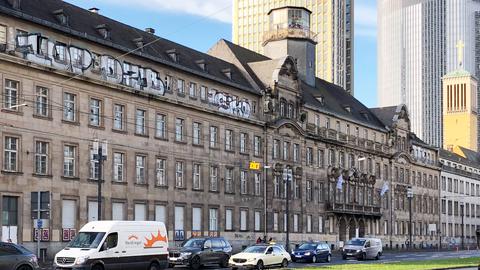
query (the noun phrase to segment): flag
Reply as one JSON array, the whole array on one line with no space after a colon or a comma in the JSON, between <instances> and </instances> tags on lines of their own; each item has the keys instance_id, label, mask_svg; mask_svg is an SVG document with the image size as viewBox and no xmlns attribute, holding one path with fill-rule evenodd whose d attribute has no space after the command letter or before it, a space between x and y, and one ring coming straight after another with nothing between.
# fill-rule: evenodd
<instances>
[{"instance_id":1,"label":"flag","mask_svg":"<svg viewBox=\"0 0 480 270\"><path fill-rule=\"evenodd\" d=\"M337 189L342 190L342 186L344 181L343 177L343 173L342 175L341 173L337 180Z\"/></svg>"},{"instance_id":2,"label":"flag","mask_svg":"<svg viewBox=\"0 0 480 270\"><path fill-rule=\"evenodd\" d=\"M385 193L389 190L388 182L384 182L384 184L381 190L380 195L383 197Z\"/></svg>"}]
</instances>

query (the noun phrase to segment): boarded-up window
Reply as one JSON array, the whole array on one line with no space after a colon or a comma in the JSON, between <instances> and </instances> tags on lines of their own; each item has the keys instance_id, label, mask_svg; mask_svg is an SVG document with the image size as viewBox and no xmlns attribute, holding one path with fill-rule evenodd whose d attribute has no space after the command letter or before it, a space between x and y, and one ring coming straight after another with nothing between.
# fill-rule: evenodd
<instances>
[{"instance_id":1,"label":"boarded-up window","mask_svg":"<svg viewBox=\"0 0 480 270\"><path fill-rule=\"evenodd\" d=\"M232 223L233 215L233 211L231 209L227 209L225 213L225 230L232 230L233 228Z\"/></svg>"},{"instance_id":2,"label":"boarded-up window","mask_svg":"<svg viewBox=\"0 0 480 270\"><path fill-rule=\"evenodd\" d=\"M202 209L200 208L194 207L192 210L192 230L195 231L199 231L201 230L202 216Z\"/></svg>"},{"instance_id":3,"label":"boarded-up window","mask_svg":"<svg viewBox=\"0 0 480 270\"><path fill-rule=\"evenodd\" d=\"M140 204L135 204L135 220L138 221L145 221L147 216L146 213L146 205L144 204L138 203Z\"/></svg>"},{"instance_id":4,"label":"boarded-up window","mask_svg":"<svg viewBox=\"0 0 480 270\"><path fill-rule=\"evenodd\" d=\"M175 225L174 223L175 230L178 230L183 231L184 229L184 207L178 206L176 207L175 208Z\"/></svg>"},{"instance_id":5,"label":"boarded-up window","mask_svg":"<svg viewBox=\"0 0 480 270\"><path fill-rule=\"evenodd\" d=\"M95 201L89 201L88 204L88 221L97 221L98 219L98 203Z\"/></svg>"},{"instance_id":6,"label":"boarded-up window","mask_svg":"<svg viewBox=\"0 0 480 270\"><path fill-rule=\"evenodd\" d=\"M75 201L73 200L63 200L62 203L62 228L66 228L70 229L75 228L76 212Z\"/></svg>"},{"instance_id":7,"label":"boarded-up window","mask_svg":"<svg viewBox=\"0 0 480 270\"><path fill-rule=\"evenodd\" d=\"M161 222L165 223L167 226L166 221L166 206L164 205L156 205L155 208L155 220Z\"/></svg>"},{"instance_id":8,"label":"boarded-up window","mask_svg":"<svg viewBox=\"0 0 480 270\"><path fill-rule=\"evenodd\" d=\"M119 202L115 202L113 203L112 204L112 220L125 220L125 212L124 203Z\"/></svg>"}]
</instances>

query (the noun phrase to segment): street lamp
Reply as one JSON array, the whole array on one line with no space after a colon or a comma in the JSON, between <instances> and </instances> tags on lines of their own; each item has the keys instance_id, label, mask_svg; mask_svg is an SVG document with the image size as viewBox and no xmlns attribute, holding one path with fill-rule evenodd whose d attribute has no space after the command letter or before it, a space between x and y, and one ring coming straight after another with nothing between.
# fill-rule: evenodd
<instances>
[{"instance_id":1,"label":"street lamp","mask_svg":"<svg viewBox=\"0 0 480 270\"><path fill-rule=\"evenodd\" d=\"M289 213L290 187L290 183L292 180L292 169L288 165L283 171L283 179L286 184L286 245L286 252L290 252L289 230L290 228L289 219L290 221Z\"/></svg>"},{"instance_id":2,"label":"street lamp","mask_svg":"<svg viewBox=\"0 0 480 270\"><path fill-rule=\"evenodd\" d=\"M407 189L407 196L409 203L409 240L408 249L411 250L412 244L412 206L413 190L411 186L408 186Z\"/></svg>"},{"instance_id":3,"label":"street lamp","mask_svg":"<svg viewBox=\"0 0 480 270\"><path fill-rule=\"evenodd\" d=\"M464 248L464 202L462 201L460 202L461 218L461 245L462 251Z\"/></svg>"},{"instance_id":4,"label":"street lamp","mask_svg":"<svg viewBox=\"0 0 480 270\"><path fill-rule=\"evenodd\" d=\"M108 145L107 140L102 140L101 144L98 139L95 139L93 145L93 153L94 151L93 159L96 160L99 164L98 163L99 168L98 185L98 199L97 197L98 202L97 211L98 209L97 216L98 214L97 220L101 220L102 218L102 183L103 179L102 174L103 160L104 162L107 158L107 149Z\"/></svg>"}]
</instances>

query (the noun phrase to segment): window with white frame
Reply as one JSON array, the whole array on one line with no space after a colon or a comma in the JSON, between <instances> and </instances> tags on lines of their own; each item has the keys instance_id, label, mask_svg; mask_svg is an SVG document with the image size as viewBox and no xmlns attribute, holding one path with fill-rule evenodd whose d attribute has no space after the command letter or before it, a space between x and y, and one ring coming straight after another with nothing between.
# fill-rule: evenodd
<instances>
[{"instance_id":1,"label":"window with white frame","mask_svg":"<svg viewBox=\"0 0 480 270\"><path fill-rule=\"evenodd\" d=\"M306 150L306 165L308 166L312 166L313 164L313 149L311 147L307 147Z\"/></svg>"},{"instance_id":2,"label":"window with white frame","mask_svg":"<svg viewBox=\"0 0 480 270\"><path fill-rule=\"evenodd\" d=\"M275 198L279 198L280 196L280 176L276 175L274 177L274 196Z\"/></svg>"},{"instance_id":3,"label":"window with white frame","mask_svg":"<svg viewBox=\"0 0 480 270\"><path fill-rule=\"evenodd\" d=\"M240 210L240 230L242 231L246 231L248 229L247 222L248 222L247 219L248 214L247 210Z\"/></svg>"},{"instance_id":4,"label":"window with white frame","mask_svg":"<svg viewBox=\"0 0 480 270\"><path fill-rule=\"evenodd\" d=\"M240 151L241 153L245 153L247 152L248 138L248 137L247 133L240 133Z\"/></svg>"},{"instance_id":5,"label":"window with white frame","mask_svg":"<svg viewBox=\"0 0 480 270\"><path fill-rule=\"evenodd\" d=\"M261 174L259 173L255 173L254 176L255 193L256 196L260 196L261 194Z\"/></svg>"},{"instance_id":6,"label":"window with white frame","mask_svg":"<svg viewBox=\"0 0 480 270\"><path fill-rule=\"evenodd\" d=\"M295 162L299 162L300 160L299 161L300 152L300 148L299 144L293 144L293 161Z\"/></svg>"},{"instance_id":7,"label":"window with white frame","mask_svg":"<svg viewBox=\"0 0 480 270\"><path fill-rule=\"evenodd\" d=\"M193 189L199 190L202 189L201 174L201 164L197 163L194 163L193 166Z\"/></svg>"},{"instance_id":8,"label":"window with white frame","mask_svg":"<svg viewBox=\"0 0 480 270\"><path fill-rule=\"evenodd\" d=\"M240 174L240 193L243 194L247 194L248 190L248 179L247 172L245 171L241 171Z\"/></svg>"},{"instance_id":9,"label":"window with white frame","mask_svg":"<svg viewBox=\"0 0 480 270\"><path fill-rule=\"evenodd\" d=\"M324 168L324 157L325 155L324 150L320 149L318 149L317 152L317 167L322 168Z\"/></svg>"},{"instance_id":10,"label":"window with white frame","mask_svg":"<svg viewBox=\"0 0 480 270\"><path fill-rule=\"evenodd\" d=\"M334 166L335 164L335 153L333 149L329 149L328 154L328 163L329 161L328 165L330 166Z\"/></svg>"},{"instance_id":11,"label":"window with white frame","mask_svg":"<svg viewBox=\"0 0 480 270\"><path fill-rule=\"evenodd\" d=\"M218 128L214 126L210 126L210 147L212 148L216 148L218 145Z\"/></svg>"},{"instance_id":12,"label":"window with white frame","mask_svg":"<svg viewBox=\"0 0 480 270\"><path fill-rule=\"evenodd\" d=\"M232 130L226 129L225 132L225 150L228 151L232 151L233 149L233 140L234 142L233 136L233 132Z\"/></svg>"},{"instance_id":13,"label":"window with white frame","mask_svg":"<svg viewBox=\"0 0 480 270\"><path fill-rule=\"evenodd\" d=\"M101 116L102 104L100 100L98 99L91 98L90 101L90 118L89 116L90 121L89 124L93 126L100 126L101 124Z\"/></svg>"},{"instance_id":14,"label":"window with white frame","mask_svg":"<svg viewBox=\"0 0 480 270\"><path fill-rule=\"evenodd\" d=\"M218 231L218 209L214 208L210 208L212 209L209 209L209 231L213 232Z\"/></svg>"},{"instance_id":15,"label":"window with white frame","mask_svg":"<svg viewBox=\"0 0 480 270\"><path fill-rule=\"evenodd\" d=\"M203 85L200 88L200 97L202 100L206 100L207 98L207 87Z\"/></svg>"},{"instance_id":16,"label":"window with white frame","mask_svg":"<svg viewBox=\"0 0 480 270\"><path fill-rule=\"evenodd\" d=\"M125 154L120 152L114 152L113 157L113 180L117 182L122 182L124 181L125 169Z\"/></svg>"},{"instance_id":17,"label":"window with white frame","mask_svg":"<svg viewBox=\"0 0 480 270\"><path fill-rule=\"evenodd\" d=\"M273 214L273 231L276 232L279 230L278 225L278 214L279 213L275 212Z\"/></svg>"},{"instance_id":18,"label":"window with white frame","mask_svg":"<svg viewBox=\"0 0 480 270\"><path fill-rule=\"evenodd\" d=\"M113 202L112 205L112 220L117 220L119 221L126 220L125 209L125 203L121 202Z\"/></svg>"},{"instance_id":19,"label":"window with white frame","mask_svg":"<svg viewBox=\"0 0 480 270\"><path fill-rule=\"evenodd\" d=\"M183 231L184 229L184 207L182 206L175 206L174 218L174 227L175 231Z\"/></svg>"},{"instance_id":20,"label":"window with white frame","mask_svg":"<svg viewBox=\"0 0 480 270\"><path fill-rule=\"evenodd\" d=\"M211 166L210 169L210 181L209 190L212 191L218 191L218 167L214 166Z\"/></svg>"},{"instance_id":21,"label":"window with white frame","mask_svg":"<svg viewBox=\"0 0 480 270\"><path fill-rule=\"evenodd\" d=\"M256 156L260 156L261 154L261 140L260 136L254 136L254 155Z\"/></svg>"},{"instance_id":22,"label":"window with white frame","mask_svg":"<svg viewBox=\"0 0 480 270\"><path fill-rule=\"evenodd\" d=\"M274 139L273 142L272 151L272 155L273 159L278 159L279 157L280 145L280 141L276 139Z\"/></svg>"},{"instance_id":23,"label":"window with white frame","mask_svg":"<svg viewBox=\"0 0 480 270\"><path fill-rule=\"evenodd\" d=\"M254 214L254 230L256 231L260 231L261 229L261 212L259 211L255 211Z\"/></svg>"},{"instance_id":24,"label":"window with white frame","mask_svg":"<svg viewBox=\"0 0 480 270\"><path fill-rule=\"evenodd\" d=\"M146 156L142 155L136 155L136 183L139 184L146 184Z\"/></svg>"},{"instance_id":25,"label":"window with white frame","mask_svg":"<svg viewBox=\"0 0 480 270\"><path fill-rule=\"evenodd\" d=\"M163 222L163 223L167 225L167 209L165 205L155 205L155 221Z\"/></svg>"},{"instance_id":26,"label":"window with white frame","mask_svg":"<svg viewBox=\"0 0 480 270\"><path fill-rule=\"evenodd\" d=\"M175 174L176 176L175 180L176 178L175 184L176 182L176 187L181 188L185 187L184 186L184 162L182 161L178 161L177 160L175 168L176 172Z\"/></svg>"},{"instance_id":27,"label":"window with white frame","mask_svg":"<svg viewBox=\"0 0 480 270\"><path fill-rule=\"evenodd\" d=\"M197 90L197 85L195 83L191 82L190 81L189 88L189 93L190 97L196 97L197 93L196 94Z\"/></svg>"},{"instance_id":28,"label":"window with white frame","mask_svg":"<svg viewBox=\"0 0 480 270\"><path fill-rule=\"evenodd\" d=\"M175 140L180 142L184 140L184 119L178 118L176 118L175 123Z\"/></svg>"},{"instance_id":29,"label":"window with white frame","mask_svg":"<svg viewBox=\"0 0 480 270\"><path fill-rule=\"evenodd\" d=\"M48 174L49 162L49 144L48 142L40 141L36 141L35 144L35 173L38 174L42 175L46 175Z\"/></svg>"},{"instance_id":30,"label":"window with white frame","mask_svg":"<svg viewBox=\"0 0 480 270\"><path fill-rule=\"evenodd\" d=\"M283 160L289 160L289 153L290 143L288 142L283 142Z\"/></svg>"},{"instance_id":31,"label":"window with white frame","mask_svg":"<svg viewBox=\"0 0 480 270\"><path fill-rule=\"evenodd\" d=\"M67 121L73 122L77 121L76 110L77 105L76 104L76 95L74 94L65 92L63 96L64 100L63 111L63 119Z\"/></svg>"},{"instance_id":32,"label":"window with white frame","mask_svg":"<svg viewBox=\"0 0 480 270\"><path fill-rule=\"evenodd\" d=\"M312 217L311 215L307 215L307 229L306 227L307 233L313 232L312 231Z\"/></svg>"},{"instance_id":33,"label":"window with white frame","mask_svg":"<svg viewBox=\"0 0 480 270\"><path fill-rule=\"evenodd\" d=\"M299 216L298 214L294 214L293 217L293 231L295 232L299 232Z\"/></svg>"},{"instance_id":34,"label":"window with white frame","mask_svg":"<svg viewBox=\"0 0 480 270\"><path fill-rule=\"evenodd\" d=\"M226 168L225 183L225 192L228 193L234 193L234 187L233 168Z\"/></svg>"},{"instance_id":35,"label":"window with white frame","mask_svg":"<svg viewBox=\"0 0 480 270\"><path fill-rule=\"evenodd\" d=\"M323 216L319 216L318 221L318 231L319 233L323 233L324 232L323 227L324 229L324 225Z\"/></svg>"},{"instance_id":36,"label":"window with white frame","mask_svg":"<svg viewBox=\"0 0 480 270\"><path fill-rule=\"evenodd\" d=\"M137 221L143 221L147 220L147 209L146 204L142 203L135 203L134 210L134 220Z\"/></svg>"},{"instance_id":37,"label":"window with white frame","mask_svg":"<svg viewBox=\"0 0 480 270\"><path fill-rule=\"evenodd\" d=\"M166 139L167 137L167 124L166 115L157 113L156 116L156 131L155 135L157 138Z\"/></svg>"},{"instance_id":38,"label":"window with white frame","mask_svg":"<svg viewBox=\"0 0 480 270\"><path fill-rule=\"evenodd\" d=\"M68 177L75 177L76 175L76 146L70 145L64 145L63 150L63 176Z\"/></svg>"},{"instance_id":39,"label":"window with white frame","mask_svg":"<svg viewBox=\"0 0 480 270\"><path fill-rule=\"evenodd\" d=\"M35 114L39 116L46 117L50 116L49 115L49 107L48 109L49 103L49 89L45 87L39 86L36 87L35 106Z\"/></svg>"},{"instance_id":40,"label":"window with white frame","mask_svg":"<svg viewBox=\"0 0 480 270\"><path fill-rule=\"evenodd\" d=\"M306 201L312 201L313 197L313 191L312 182L313 181L310 180L306 181Z\"/></svg>"},{"instance_id":41,"label":"window with white frame","mask_svg":"<svg viewBox=\"0 0 480 270\"><path fill-rule=\"evenodd\" d=\"M75 221L77 220L76 215L76 201L74 200L63 199L62 202L62 228L65 229L75 229L76 227Z\"/></svg>"},{"instance_id":42,"label":"window with white frame","mask_svg":"<svg viewBox=\"0 0 480 270\"><path fill-rule=\"evenodd\" d=\"M287 214L284 213L283 216L283 231L286 232L287 230ZM291 227L291 222L290 225Z\"/></svg>"},{"instance_id":43,"label":"window with white frame","mask_svg":"<svg viewBox=\"0 0 480 270\"><path fill-rule=\"evenodd\" d=\"M17 81L7 79L5 80L4 95L4 108L10 110L18 110L18 106L19 88L20 83Z\"/></svg>"},{"instance_id":44,"label":"window with white frame","mask_svg":"<svg viewBox=\"0 0 480 270\"><path fill-rule=\"evenodd\" d=\"M135 122L135 133L141 135L145 135L147 134L146 119L146 110L140 109L136 109Z\"/></svg>"},{"instance_id":45,"label":"window with white frame","mask_svg":"<svg viewBox=\"0 0 480 270\"><path fill-rule=\"evenodd\" d=\"M233 230L233 210L231 209L226 209L225 212L225 229L226 231L230 231Z\"/></svg>"},{"instance_id":46,"label":"window with white frame","mask_svg":"<svg viewBox=\"0 0 480 270\"><path fill-rule=\"evenodd\" d=\"M124 105L116 104L114 106L114 115L113 128L116 130L125 130L125 125L124 127L125 121L125 107Z\"/></svg>"},{"instance_id":47,"label":"window with white frame","mask_svg":"<svg viewBox=\"0 0 480 270\"><path fill-rule=\"evenodd\" d=\"M96 153L97 154L92 147L90 150L90 179L97 180L99 179L99 161L95 158Z\"/></svg>"},{"instance_id":48,"label":"window with white frame","mask_svg":"<svg viewBox=\"0 0 480 270\"><path fill-rule=\"evenodd\" d=\"M202 131L201 133L202 128L202 124L198 122L194 122L193 125L193 144L196 145L200 145L202 142Z\"/></svg>"},{"instance_id":49,"label":"window with white frame","mask_svg":"<svg viewBox=\"0 0 480 270\"><path fill-rule=\"evenodd\" d=\"M88 206L87 204L88 210L87 208L88 220L89 222L93 221L97 221L98 219L98 203L95 201L88 201Z\"/></svg>"},{"instance_id":50,"label":"window with white frame","mask_svg":"<svg viewBox=\"0 0 480 270\"><path fill-rule=\"evenodd\" d=\"M177 82L177 92L180 94L185 94L185 81L182 79L178 79Z\"/></svg>"},{"instance_id":51,"label":"window with white frame","mask_svg":"<svg viewBox=\"0 0 480 270\"><path fill-rule=\"evenodd\" d=\"M0 45L4 45L4 47L7 43L7 27L4 25L0 25Z\"/></svg>"},{"instance_id":52,"label":"window with white frame","mask_svg":"<svg viewBox=\"0 0 480 270\"><path fill-rule=\"evenodd\" d=\"M197 232L199 232L203 229L201 228L202 222L202 208L198 207L193 207L192 210L192 231Z\"/></svg>"},{"instance_id":53,"label":"window with white frame","mask_svg":"<svg viewBox=\"0 0 480 270\"><path fill-rule=\"evenodd\" d=\"M162 158L157 158L156 161L156 182L157 186L167 186L166 171L166 159Z\"/></svg>"}]
</instances>

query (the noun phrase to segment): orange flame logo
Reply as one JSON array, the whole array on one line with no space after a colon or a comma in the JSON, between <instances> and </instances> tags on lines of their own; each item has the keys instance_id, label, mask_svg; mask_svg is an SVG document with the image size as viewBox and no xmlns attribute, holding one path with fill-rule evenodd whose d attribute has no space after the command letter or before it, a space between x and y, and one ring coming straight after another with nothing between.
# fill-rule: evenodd
<instances>
[{"instance_id":1,"label":"orange flame logo","mask_svg":"<svg viewBox=\"0 0 480 270\"><path fill-rule=\"evenodd\" d=\"M138 240L138 236L134 235L130 235L128 238L128 240L132 241L133 240Z\"/></svg>"},{"instance_id":2,"label":"orange flame logo","mask_svg":"<svg viewBox=\"0 0 480 270\"><path fill-rule=\"evenodd\" d=\"M152 232L151 237L151 239L147 239L149 238L145 237L146 242L144 244L144 248L153 248L155 243L158 242L162 242L167 243L167 236L165 235L161 235L160 229L159 231L158 229L158 234L155 236Z\"/></svg>"}]
</instances>

